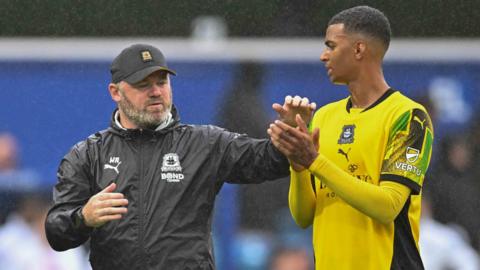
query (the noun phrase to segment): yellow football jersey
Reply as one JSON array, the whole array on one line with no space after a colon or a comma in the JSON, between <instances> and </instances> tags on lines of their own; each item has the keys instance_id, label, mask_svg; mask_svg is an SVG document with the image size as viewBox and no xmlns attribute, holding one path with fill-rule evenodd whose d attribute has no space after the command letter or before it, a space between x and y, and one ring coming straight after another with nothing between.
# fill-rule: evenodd
<instances>
[{"instance_id":1,"label":"yellow football jersey","mask_svg":"<svg viewBox=\"0 0 480 270\"><path fill-rule=\"evenodd\" d=\"M430 158L433 139L433 128L429 117L424 107L390 88L376 103L366 109L352 109L350 97L327 105L317 111L311 123L311 128L320 128L320 153L346 172L362 181L377 185L382 181L393 181L408 186L413 192L394 221L388 224L382 224L350 206L317 179L312 182L316 198L313 225L313 243L317 269L359 269L363 270L400 269L423 269L418 249L421 189Z\"/></svg>"}]
</instances>

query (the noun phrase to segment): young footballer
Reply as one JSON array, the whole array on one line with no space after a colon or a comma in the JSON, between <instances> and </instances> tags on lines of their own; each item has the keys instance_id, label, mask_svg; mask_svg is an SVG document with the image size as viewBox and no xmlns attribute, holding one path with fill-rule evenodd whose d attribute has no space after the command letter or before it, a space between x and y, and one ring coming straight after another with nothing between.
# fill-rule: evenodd
<instances>
[{"instance_id":1,"label":"young footballer","mask_svg":"<svg viewBox=\"0 0 480 270\"><path fill-rule=\"evenodd\" d=\"M313 241L316 269L360 269L365 270L398 269L424 269L418 248L421 190L425 173L429 164L433 139L433 128L429 117L424 107L408 98L387 83L382 72L382 62L389 45L391 32L388 20L382 12L368 6L358 6L340 12L331 19L326 32L325 48L321 55L329 77L333 83L346 85L350 93L349 97L322 107L315 114L309 131L301 116L297 115L298 128L293 128L278 120L270 126L269 133L275 146L287 156L291 163L291 181L289 195L289 204L292 216L300 227L313 226ZM282 106L275 104L274 109L279 110Z\"/></svg>"}]
</instances>

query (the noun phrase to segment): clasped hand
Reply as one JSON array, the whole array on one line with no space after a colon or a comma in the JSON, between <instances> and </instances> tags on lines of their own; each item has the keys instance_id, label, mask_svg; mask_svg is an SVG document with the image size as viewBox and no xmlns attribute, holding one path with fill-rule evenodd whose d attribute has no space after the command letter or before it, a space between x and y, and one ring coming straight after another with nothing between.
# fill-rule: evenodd
<instances>
[{"instance_id":1,"label":"clasped hand","mask_svg":"<svg viewBox=\"0 0 480 270\"><path fill-rule=\"evenodd\" d=\"M274 104L273 108L279 113L280 119L270 125L268 132L275 147L285 155L290 161L292 168L297 171L303 170L311 165L318 155L319 145L319 132L318 128L311 133L308 131L307 124L311 119L316 106L315 102L310 104L307 98L301 98L297 96L293 99L287 95L284 105Z\"/></svg>"},{"instance_id":2,"label":"clasped hand","mask_svg":"<svg viewBox=\"0 0 480 270\"><path fill-rule=\"evenodd\" d=\"M279 116L279 120L293 127L297 127L297 123L295 119L296 114L300 114L303 120L308 124L310 121L316 108L316 103L314 102L310 103L307 97L302 98L299 96L292 97L288 95L285 98L284 104L282 105L275 103L271 107L277 112Z\"/></svg>"}]
</instances>

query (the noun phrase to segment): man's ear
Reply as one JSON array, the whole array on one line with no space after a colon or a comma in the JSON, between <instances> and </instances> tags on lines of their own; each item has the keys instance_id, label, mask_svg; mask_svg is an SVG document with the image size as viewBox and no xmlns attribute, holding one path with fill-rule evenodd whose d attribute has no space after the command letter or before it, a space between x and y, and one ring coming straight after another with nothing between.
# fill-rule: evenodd
<instances>
[{"instance_id":1,"label":"man's ear","mask_svg":"<svg viewBox=\"0 0 480 270\"><path fill-rule=\"evenodd\" d=\"M108 89L110 94L112 98L115 102L119 102L121 99L120 89L118 85L113 83L111 83L108 85Z\"/></svg>"},{"instance_id":2,"label":"man's ear","mask_svg":"<svg viewBox=\"0 0 480 270\"><path fill-rule=\"evenodd\" d=\"M355 58L358 60L362 60L360 59L364 58L366 51L366 45L365 41L361 40L357 40L359 41L355 42L355 48L354 46L355 52Z\"/></svg>"}]
</instances>

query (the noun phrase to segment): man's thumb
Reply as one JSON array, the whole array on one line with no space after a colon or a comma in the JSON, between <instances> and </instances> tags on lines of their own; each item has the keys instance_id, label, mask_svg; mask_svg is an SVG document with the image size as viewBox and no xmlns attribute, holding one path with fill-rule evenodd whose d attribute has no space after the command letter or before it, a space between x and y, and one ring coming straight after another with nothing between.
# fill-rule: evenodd
<instances>
[{"instance_id":1,"label":"man's thumb","mask_svg":"<svg viewBox=\"0 0 480 270\"><path fill-rule=\"evenodd\" d=\"M297 114L296 113L295 118L297 125L302 132L308 132L308 128L305 122L300 115L301 114Z\"/></svg>"},{"instance_id":2,"label":"man's thumb","mask_svg":"<svg viewBox=\"0 0 480 270\"><path fill-rule=\"evenodd\" d=\"M104 189L99 193L108 193L113 192L116 188L116 184L114 183L112 183L109 185Z\"/></svg>"},{"instance_id":3,"label":"man's thumb","mask_svg":"<svg viewBox=\"0 0 480 270\"><path fill-rule=\"evenodd\" d=\"M272 103L272 107L279 115L283 115L286 112L282 105L278 104L279 103L274 103L273 105Z\"/></svg>"}]
</instances>

